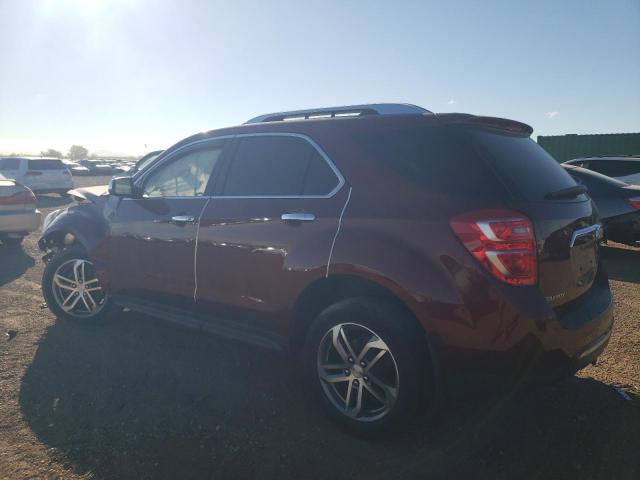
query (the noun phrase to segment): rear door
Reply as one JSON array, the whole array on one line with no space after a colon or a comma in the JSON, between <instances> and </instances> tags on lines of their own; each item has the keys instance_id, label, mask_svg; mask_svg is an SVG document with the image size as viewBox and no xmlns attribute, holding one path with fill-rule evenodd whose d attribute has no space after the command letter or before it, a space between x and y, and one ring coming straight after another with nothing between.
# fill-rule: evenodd
<instances>
[{"instance_id":1,"label":"rear door","mask_svg":"<svg viewBox=\"0 0 640 480\"><path fill-rule=\"evenodd\" d=\"M226 143L224 139L215 139L183 147L136 178L136 186L142 193L140 198L122 198L111 215L108 239L110 259L108 281L114 294L144 301L169 304L178 308L191 309L194 303L195 275L194 261L198 224L202 212L209 199L207 192L208 185L218 174Z\"/></svg>"},{"instance_id":2,"label":"rear door","mask_svg":"<svg viewBox=\"0 0 640 480\"><path fill-rule=\"evenodd\" d=\"M599 255L598 244L601 233L596 211L588 195L584 194L570 196L566 198L554 197L554 193L577 185L574 179L548 154L530 138L496 130L482 129L468 129L474 144L490 163L511 193L511 207L527 215L534 224L537 245L539 288L551 305L558 306L580 296L590 288L598 271Z\"/></svg>"},{"instance_id":3,"label":"rear door","mask_svg":"<svg viewBox=\"0 0 640 480\"><path fill-rule=\"evenodd\" d=\"M197 301L199 309L267 329L279 328L270 321L291 305L297 291L315 277L324 276L339 218L348 194L344 180L326 154L306 136L294 134L254 134L238 136L235 142L235 153L230 163L225 181L205 208L200 225L197 254Z\"/></svg>"},{"instance_id":4,"label":"rear door","mask_svg":"<svg viewBox=\"0 0 640 480\"><path fill-rule=\"evenodd\" d=\"M62 191L66 189L72 188L72 182L71 175L68 169L59 159L29 159L27 162L27 171L24 175L29 178L30 185L33 190L50 191Z\"/></svg>"}]
</instances>

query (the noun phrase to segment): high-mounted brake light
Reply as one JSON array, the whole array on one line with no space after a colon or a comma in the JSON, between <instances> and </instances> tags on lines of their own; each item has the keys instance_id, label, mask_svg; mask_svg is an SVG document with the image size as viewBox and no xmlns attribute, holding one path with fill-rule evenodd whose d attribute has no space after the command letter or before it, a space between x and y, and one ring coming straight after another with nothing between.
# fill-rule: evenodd
<instances>
[{"instance_id":1,"label":"high-mounted brake light","mask_svg":"<svg viewBox=\"0 0 640 480\"><path fill-rule=\"evenodd\" d=\"M640 196L636 197L633 197L628 199L629 204L635 208L639 210L640 210Z\"/></svg>"},{"instance_id":2,"label":"high-mounted brake light","mask_svg":"<svg viewBox=\"0 0 640 480\"><path fill-rule=\"evenodd\" d=\"M520 286L537 284L537 267L534 228L531 221L521 213L501 209L472 212L460 215L453 218L450 222L451 227L471 254L494 276L507 284Z\"/></svg>"}]
</instances>

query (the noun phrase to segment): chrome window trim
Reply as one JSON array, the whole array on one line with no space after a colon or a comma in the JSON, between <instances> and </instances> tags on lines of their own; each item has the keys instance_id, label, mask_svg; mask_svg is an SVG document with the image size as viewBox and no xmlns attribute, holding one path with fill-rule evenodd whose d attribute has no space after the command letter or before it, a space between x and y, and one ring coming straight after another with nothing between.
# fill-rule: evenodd
<instances>
[{"instance_id":1,"label":"chrome window trim","mask_svg":"<svg viewBox=\"0 0 640 480\"><path fill-rule=\"evenodd\" d=\"M219 140L232 139L247 137L270 136L276 136L295 137L300 138L306 141L316 150L331 169L338 179L338 183L328 194L322 195L259 196L238 196L220 195L206 196L208 195L181 197L177 196L171 197L142 197L145 198L161 198L168 199L191 198L232 199L320 199L331 198L337 194L342 188L346 182L342 174L335 164L319 145L311 138L305 134L284 132L262 132L258 133L248 133L225 135L195 141L183 146L172 152L165 158L145 171L139 181L143 184L148 176L163 165L168 162L185 149L202 144Z\"/></svg>"}]
</instances>

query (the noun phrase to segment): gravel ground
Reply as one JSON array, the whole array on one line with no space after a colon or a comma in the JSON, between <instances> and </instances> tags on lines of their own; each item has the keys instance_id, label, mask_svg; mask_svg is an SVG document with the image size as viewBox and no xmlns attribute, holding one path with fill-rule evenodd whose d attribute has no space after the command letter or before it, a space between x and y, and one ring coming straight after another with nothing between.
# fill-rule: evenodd
<instances>
[{"instance_id":1,"label":"gravel ground","mask_svg":"<svg viewBox=\"0 0 640 480\"><path fill-rule=\"evenodd\" d=\"M377 441L365 441L342 432L310 406L285 360L275 354L179 329L133 313L123 313L107 327L90 328L57 321L43 305L39 282L43 267L36 245L37 235L29 236L21 249L0 246L0 478L100 478L257 478L453 478L502 479L525 478L636 479L640 477L640 251L613 244L602 251L613 284L617 320L610 345L598 363L566 381L547 388L472 392L450 399L437 419L420 419L405 432ZM45 214L67 202L54 196L42 196L39 205ZM77 186L105 184L107 177L76 178Z\"/></svg>"}]
</instances>

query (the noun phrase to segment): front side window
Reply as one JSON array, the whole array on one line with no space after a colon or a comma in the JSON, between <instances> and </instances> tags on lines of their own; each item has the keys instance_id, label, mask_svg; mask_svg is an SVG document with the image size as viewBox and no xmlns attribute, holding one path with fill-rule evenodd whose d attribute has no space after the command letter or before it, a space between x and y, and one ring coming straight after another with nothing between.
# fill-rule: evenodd
<instances>
[{"instance_id":1,"label":"front side window","mask_svg":"<svg viewBox=\"0 0 640 480\"><path fill-rule=\"evenodd\" d=\"M262 197L295 197L305 195L326 195L336 187L339 181L336 175L312 144L301 137L281 135L266 135L260 136L241 137L223 189L223 196Z\"/></svg>"},{"instance_id":2,"label":"front side window","mask_svg":"<svg viewBox=\"0 0 640 480\"><path fill-rule=\"evenodd\" d=\"M187 153L168 164L162 166L147 179L143 191L143 197L194 197L204 195L212 173L220 157L223 147L223 141Z\"/></svg>"}]
</instances>

